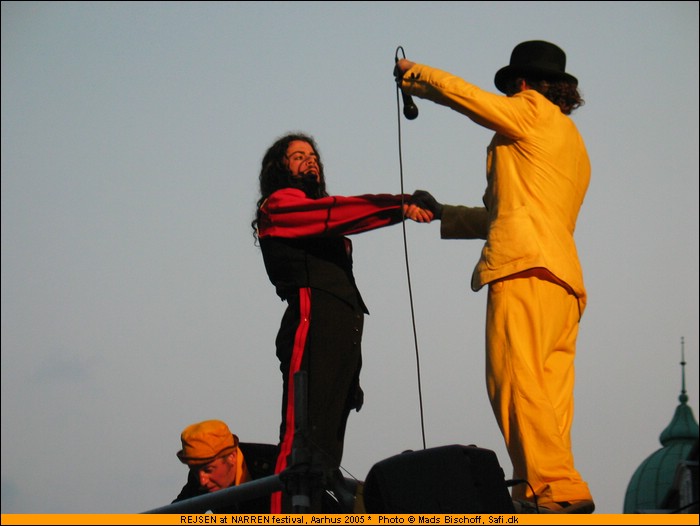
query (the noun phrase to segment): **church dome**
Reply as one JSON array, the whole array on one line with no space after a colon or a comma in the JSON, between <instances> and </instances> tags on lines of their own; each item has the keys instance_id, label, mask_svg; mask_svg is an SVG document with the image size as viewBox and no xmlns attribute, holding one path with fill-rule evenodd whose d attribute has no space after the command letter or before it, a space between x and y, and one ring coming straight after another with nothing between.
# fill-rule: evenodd
<instances>
[{"instance_id":1,"label":"church dome","mask_svg":"<svg viewBox=\"0 0 700 526\"><path fill-rule=\"evenodd\" d=\"M669 494L677 482L677 470L692 456L697 457L699 434L698 424L694 416L691 408L687 405L688 399L685 389L684 358L682 358L682 389L679 398L679 404L670 423L662 432L659 439L662 447L647 457L637 469L631 479L626 492L623 513L663 513L667 505ZM697 458L695 458L695 471L697 477Z\"/></svg>"}]
</instances>

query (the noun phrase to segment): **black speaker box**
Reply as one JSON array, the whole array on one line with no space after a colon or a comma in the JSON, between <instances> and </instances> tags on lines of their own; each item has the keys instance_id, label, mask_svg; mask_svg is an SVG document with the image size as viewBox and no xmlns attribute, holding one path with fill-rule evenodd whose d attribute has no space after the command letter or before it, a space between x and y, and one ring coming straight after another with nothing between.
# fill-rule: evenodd
<instances>
[{"instance_id":1,"label":"black speaker box","mask_svg":"<svg viewBox=\"0 0 700 526\"><path fill-rule=\"evenodd\" d=\"M505 483L504 473L493 451L473 446L450 445L417 451L404 452L376 463L370 470L366 478L363 491L365 508L368 513L430 513L443 514L466 513L514 513L513 503Z\"/></svg>"}]
</instances>

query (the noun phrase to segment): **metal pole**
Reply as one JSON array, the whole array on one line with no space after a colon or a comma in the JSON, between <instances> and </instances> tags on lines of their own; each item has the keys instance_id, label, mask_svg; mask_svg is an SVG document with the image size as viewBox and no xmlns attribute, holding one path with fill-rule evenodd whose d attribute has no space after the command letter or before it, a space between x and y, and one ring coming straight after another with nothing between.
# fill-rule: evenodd
<instances>
[{"instance_id":1,"label":"metal pole","mask_svg":"<svg viewBox=\"0 0 700 526\"><path fill-rule=\"evenodd\" d=\"M311 456L308 446L308 387L307 383L308 375L307 371L299 371L294 376L295 416L295 428L291 460L289 469L295 480L292 486L295 490L291 493L292 501L292 508L295 513L307 513L311 506L309 471L311 462Z\"/></svg>"},{"instance_id":2,"label":"metal pole","mask_svg":"<svg viewBox=\"0 0 700 526\"><path fill-rule=\"evenodd\" d=\"M250 481L240 485L180 501L144 512L146 514L176 514L203 513L214 508L233 504L269 495L283 488L279 475L270 476Z\"/></svg>"}]
</instances>

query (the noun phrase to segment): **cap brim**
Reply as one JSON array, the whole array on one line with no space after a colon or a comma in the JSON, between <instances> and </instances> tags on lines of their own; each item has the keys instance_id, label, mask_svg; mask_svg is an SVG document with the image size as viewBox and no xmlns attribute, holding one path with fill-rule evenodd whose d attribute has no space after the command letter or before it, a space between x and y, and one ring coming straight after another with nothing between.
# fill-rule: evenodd
<instances>
[{"instance_id":1,"label":"cap brim","mask_svg":"<svg viewBox=\"0 0 700 526\"><path fill-rule=\"evenodd\" d=\"M186 457L183 450L178 451L177 456L182 463L190 465L195 465L206 464L216 459L227 455L233 452L237 449L237 445L225 448L215 455L210 457L204 458L190 457Z\"/></svg>"}]
</instances>

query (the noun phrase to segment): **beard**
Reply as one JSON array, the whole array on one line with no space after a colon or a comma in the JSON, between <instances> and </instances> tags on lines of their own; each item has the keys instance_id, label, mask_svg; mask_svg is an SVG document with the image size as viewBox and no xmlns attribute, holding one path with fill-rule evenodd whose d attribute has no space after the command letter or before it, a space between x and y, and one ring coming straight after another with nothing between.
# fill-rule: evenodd
<instances>
[{"instance_id":1,"label":"beard","mask_svg":"<svg viewBox=\"0 0 700 526\"><path fill-rule=\"evenodd\" d=\"M297 176L290 176L290 186L301 189L306 195L308 197L312 199L317 199L322 197L321 186L320 182L317 179L317 175L313 173L304 173Z\"/></svg>"}]
</instances>

